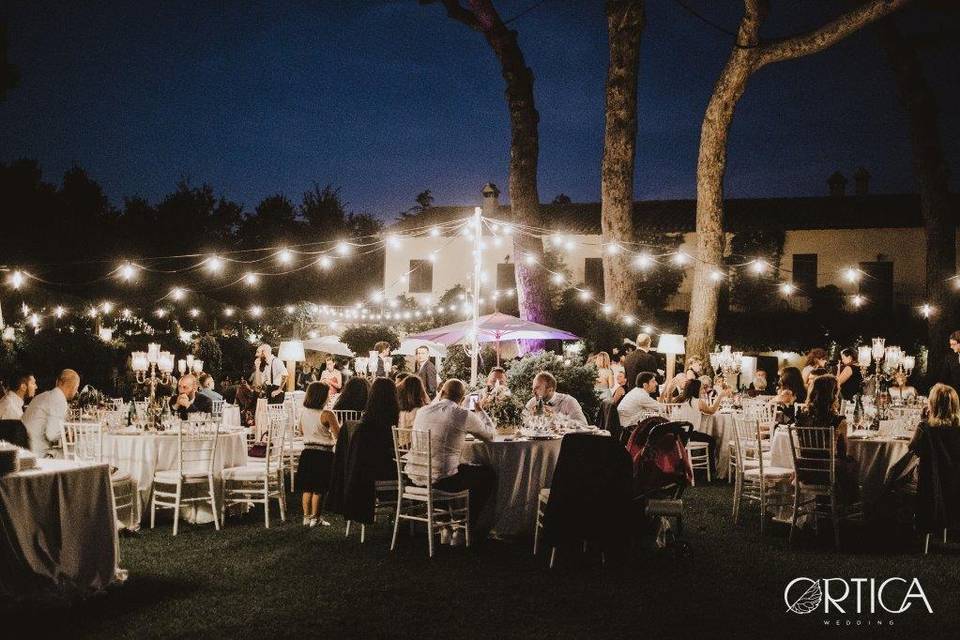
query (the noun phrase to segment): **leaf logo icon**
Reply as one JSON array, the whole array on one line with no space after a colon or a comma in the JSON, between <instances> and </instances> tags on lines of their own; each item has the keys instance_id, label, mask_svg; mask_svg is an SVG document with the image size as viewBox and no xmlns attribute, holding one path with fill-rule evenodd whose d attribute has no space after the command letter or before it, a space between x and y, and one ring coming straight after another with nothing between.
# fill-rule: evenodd
<instances>
[{"instance_id":1,"label":"leaf logo icon","mask_svg":"<svg viewBox=\"0 0 960 640\"><path fill-rule=\"evenodd\" d=\"M788 584L785 594L785 600L789 611L798 614L808 614L816 610L822 601L822 591L818 580L814 580L807 578L799 578ZM802 580L810 582L810 586L803 592L801 596L792 603L787 600L790 588L797 582Z\"/></svg>"}]
</instances>

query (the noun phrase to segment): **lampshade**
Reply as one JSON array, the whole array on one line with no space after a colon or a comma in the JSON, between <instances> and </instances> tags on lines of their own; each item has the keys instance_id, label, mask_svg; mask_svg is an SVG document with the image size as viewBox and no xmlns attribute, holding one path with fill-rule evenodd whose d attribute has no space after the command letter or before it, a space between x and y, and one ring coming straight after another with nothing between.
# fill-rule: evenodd
<instances>
[{"instance_id":1,"label":"lampshade","mask_svg":"<svg viewBox=\"0 0 960 640\"><path fill-rule=\"evenodd\" d=\"M677 355L685 353L684 336L675 334L662 334L659 339L657 350L658 352L666 354L675 354Z\"/></svg>"},{"instance_id":2,"label":"lampshade","mask_svg":"<svg viewBox=\"0 0 960 640\"><path fill-rule=\"evenodd\" d=\"M278 356L282 361L289 362L298 362L305 361L305 354L303 342L298 340L281 341L278 352Z\"/></svg>"}]
</instances>

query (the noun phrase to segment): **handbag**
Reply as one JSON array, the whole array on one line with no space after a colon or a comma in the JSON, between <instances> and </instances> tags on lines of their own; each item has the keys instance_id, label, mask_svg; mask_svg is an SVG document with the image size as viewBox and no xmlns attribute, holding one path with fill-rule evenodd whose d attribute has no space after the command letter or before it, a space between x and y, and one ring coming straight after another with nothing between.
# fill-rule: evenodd
<instances>
[{"instance_id":1,"label":"handbag","mask_svg":"<svg viewBox=\"0 0 960 640\"><path fill-rule=\"evenodd\" d=\"M248 449L248 456L256 458L265 458L266 454L267 444L265 440L268 434L266 432L261 435L261 440L250 445Z\"/></svg>"}]
</instances>

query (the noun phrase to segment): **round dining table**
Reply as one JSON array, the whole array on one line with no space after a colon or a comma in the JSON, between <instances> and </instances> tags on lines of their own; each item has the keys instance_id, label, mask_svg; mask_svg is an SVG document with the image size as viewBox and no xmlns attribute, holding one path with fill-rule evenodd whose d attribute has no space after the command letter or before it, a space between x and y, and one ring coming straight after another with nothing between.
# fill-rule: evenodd
<instances>
[{"instance_id":1,"label":"round dining table","mask_svg":"<svg viewBox=\"0 0 960 640\"><path fill-rule=\"evenodd\" d=\"M712 436L715 442L716 452L716 476L722 479L727 479L730 456L730 444L733 440L736 430L735 419L737 414L733 411L721 410L712 415L702 415L696 431Z\"/></svg>"},{"instance_id":2,"label":"round dining table","mask_svg":"<svg viewBox=\"0 0 960 640\"><path fill-rule=\"evenodd\" d=\"M103 460L122 471L130 474L137 487L139 498L138 523L142 514L148 511L154 475L158 471L177 469L178 462L178 436L173 432L142 432L121 430L103 435ZM238 427L224 427L219 434L214 462L215 477L225 468L243 466L247 463L246 429ZM212 512L206 503L193 502L181 507L181 517L188 522L203 524L212 521Z\"/></svg>"},{"instance_id":3,"label":"round dining table","mask_svg":"<svg viewBox=\"0 0 960 640\"><path fill-rule=\"evenodd\" d=\"M515 537L532 535L535 528L540 489L550 486L560 451L562 438L558 436L548 439L516 439L512 436L498 435L492 443L468 439L461 453L462 462L485 465L493 469L497 478L496 495L480 517L482 522L492 522L491 537Z\"/></svg>"}]
</instances>

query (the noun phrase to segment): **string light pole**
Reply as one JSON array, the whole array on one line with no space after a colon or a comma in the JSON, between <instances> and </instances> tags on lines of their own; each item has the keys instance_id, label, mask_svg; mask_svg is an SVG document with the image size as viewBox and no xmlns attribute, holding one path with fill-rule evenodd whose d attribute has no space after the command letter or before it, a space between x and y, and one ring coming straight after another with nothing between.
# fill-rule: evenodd
<instances>
[{"instance_id":1,"label":"string light pole","mask_svg":"<svg viewBox=\"0 0 960 640\"><path fill-rule=\"evenodd\" d=\"M482 264L482 244L481 207L475 207L473 219L474 233L474 263L473 286L472 314L471 349L471 375L470 384L472 388L476 385L478 374L478 367L479 347L478 336L480 283Z\"/></svg>"}]
</instances>

